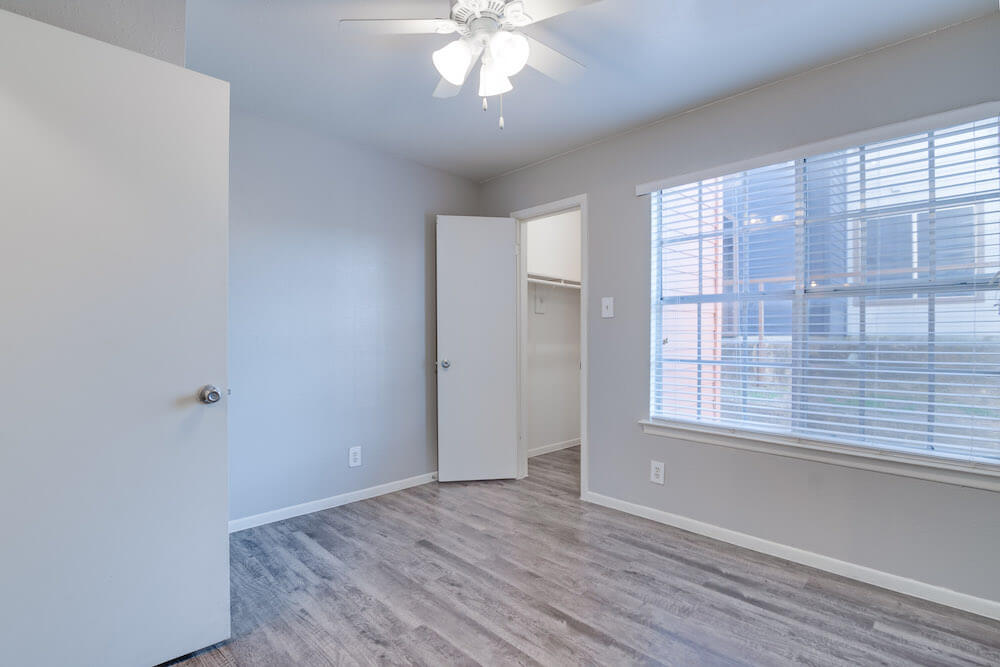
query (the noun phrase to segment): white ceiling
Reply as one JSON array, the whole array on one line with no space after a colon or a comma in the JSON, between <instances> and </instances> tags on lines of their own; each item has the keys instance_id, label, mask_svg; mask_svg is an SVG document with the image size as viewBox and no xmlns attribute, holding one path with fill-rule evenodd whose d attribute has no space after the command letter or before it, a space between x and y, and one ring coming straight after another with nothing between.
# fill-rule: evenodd
<instances>
[{"instance_id":1,"label":"white ceiling","mask_svg":"<svg viewBox=\"0 0 1000 667\"><path fill-rule=\"evenodd\" d=\"M483 114L473 85L468 85L457 98L442 100L430 97L438 79L429 55L449 40L446 36L347 36L337 30L341 18L422 18L447 16L449 0L187 0L187 66L232 82L232 105L305 125L480 181L625 130L786 76L958 22L997 11L997 0L605 0L528 28L528 32L587 65L587 74L572 84L558 84L527 68L513 80L516 89L504 97L506 130L498 131L495 109Z\"/></svg>"}]
</instances>

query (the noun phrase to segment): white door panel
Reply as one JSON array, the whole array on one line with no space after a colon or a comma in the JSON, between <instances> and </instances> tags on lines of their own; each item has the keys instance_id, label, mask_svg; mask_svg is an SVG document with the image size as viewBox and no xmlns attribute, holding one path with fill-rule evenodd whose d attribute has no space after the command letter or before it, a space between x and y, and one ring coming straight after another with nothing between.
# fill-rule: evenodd
<instances>
[{"instance_id":1,"label":"white door panel","mask_svg":"<svg viewBox=\"0 0 1000 667\"><path fill-rule=\"evenodd\" d=\"M438 216L437 227L438 468L440 481L515 478L517 471L517 405L516 322L517 288L516 226L514 219Z\"/></svg>"},{"instance_id":2,"label":"white door panel","mask_svg":"<svg viewBox=\"0 0 1000 667\"><path fill-rule=\"evenodd\" d=\"M4 665L151 665L200 648L229 636L226 426L226 316L228 209L228 84L138 54L0 11L0 388L0 648ZM223 400L213 406L199 403L196 392L207 383L223 388Z\"/></svg>"}]
</instances>

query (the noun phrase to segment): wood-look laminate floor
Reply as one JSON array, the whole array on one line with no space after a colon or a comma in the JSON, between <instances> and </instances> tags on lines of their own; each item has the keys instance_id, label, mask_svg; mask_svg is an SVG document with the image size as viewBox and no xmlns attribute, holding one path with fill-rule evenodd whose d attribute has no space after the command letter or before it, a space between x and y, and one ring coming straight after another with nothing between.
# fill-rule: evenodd
<instances>
[{"instance_id":1,"label":"wood-look laminate floor","mask_svg":"<svg viewBox=\"0 0 1000 667\"><path fill-rule=\"evenodd\" d=\"M233 639L180 662L187 667L207 665L359 665L382 664L466 665L783 664L1000 664L1000 623L876 588L579 501L579 449L569 449L531 459L527 480L431 484L237 533L231 536Z\"/></svg>"}]
</instances>

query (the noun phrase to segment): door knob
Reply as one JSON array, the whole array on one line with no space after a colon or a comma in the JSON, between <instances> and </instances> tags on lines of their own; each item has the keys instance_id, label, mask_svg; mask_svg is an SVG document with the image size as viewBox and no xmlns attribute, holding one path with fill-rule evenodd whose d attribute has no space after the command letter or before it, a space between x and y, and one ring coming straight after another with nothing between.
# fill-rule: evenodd
<instances>
[{"instance_id":1,"label":"door knob","mask_svg":"<svg viewBox=\"0 0 1000 667\"><path fill-rule=\"evenodd\" d=\"M207 385L202 387L199 393L199 399L202 403L211 404L219 402L221 398L221 393L219 389L213 385Z\"/></svg>"},{"instance_id":2,"label":"door knob","mask_svg":"<svg viewBox=\"0 0 1000 667\"><path fill-rule=\"evenodd\" d=\"M441 362L441 366L444 370L450 368L451 363L447 360L442 360Z\"/></svg>"}]
</instances>

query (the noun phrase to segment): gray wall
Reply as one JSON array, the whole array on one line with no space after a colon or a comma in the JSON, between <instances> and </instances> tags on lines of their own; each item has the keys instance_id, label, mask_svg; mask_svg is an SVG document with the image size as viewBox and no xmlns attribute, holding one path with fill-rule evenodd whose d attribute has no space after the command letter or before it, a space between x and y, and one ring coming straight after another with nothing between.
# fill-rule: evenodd
<instances>
[{"instance_id":1,"label":"gray wall","mask_svg":"<svg viewBox=\"0 0 1000 667\"><path fill-rule=\"evenodd\" d=\"M234 110L231 135L230 432L230 516L239 518L436 471L434 214L475 214L478 200L478 186L457 177ZM363 445L363 467L348 468L348 447Z\"/></svg>"},{"instance_id":2,"label":"gray wall","mask_svg":"<svg viewBox=\"0 0 1000 667\"><path fill-rule=\"evenodd\" d=\"M589 196L589 443L590 487L592 491L988 599L1000 600L1000 579L995 572L1000 549L1000 495L943 484L706 445L695 445L642 434L636 420L648 415L649 201L634 196L635 185L950 109L1000 99L1000 15L993 15L735 97L488 182L483 189L483 214L498 215L582 193ZM666 461L666 486L648 484L649 460ZM616 319L600 320L600 297L616 297Z\"/></svg>"},{"instance_id":3,"label":"gray wall","mask_svg":"<svg viewBox=\"0 0 1000 667\"><path fill-rule=\"evenodd\" d=\"M529 283L528 287L525 391L526 395L525 436L528 450L580 438L580 390L579 373L580 351L580 291L572 288ZM544 314L535 313L535 296L540 296L544 304Z\"/></svg>"},{"instance_id":4,"label":"gray wall","mask_svg":"<svg viewBox=\"0 0 1000 667\"><path fill-rule=\"evenodd\" d=\"M185 0L0 0L0 9L6 10L179 65L185 65Z\"/></svg>"}]
</instances>

